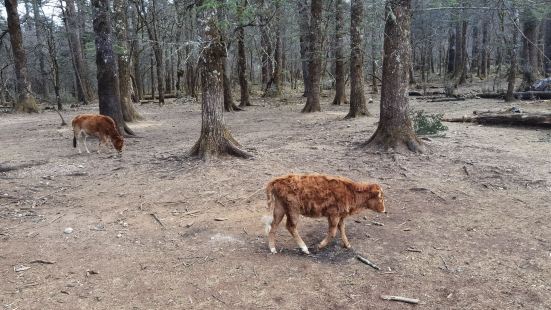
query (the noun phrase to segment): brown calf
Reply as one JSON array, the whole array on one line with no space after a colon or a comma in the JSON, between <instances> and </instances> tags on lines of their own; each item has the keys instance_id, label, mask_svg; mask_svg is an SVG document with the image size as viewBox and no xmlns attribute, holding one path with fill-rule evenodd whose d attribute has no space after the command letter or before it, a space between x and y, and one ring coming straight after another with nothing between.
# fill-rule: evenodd
<instances>
[{"instance_id":1,"label":"brown calf","mask_svg":"<svg viewBox=\"0 0 551 310\"><path fill-rule=\"evenodd\" d=\"M287 216L286 227L304 253L309 254L308 249L298 232L297 226L300 215L311 217L327 217L329 224L328 235L318 244L320 249L326 246L335 236L338 227L344 247L348 248L351 246L346 236L344 220L347 216L358 213L365 209L369 209L379 212L385 212L383 189L377 184L358 183L342 177L314 174L303 175L293 174L277 177L269 182L266 189L268 208L273 211L273 217L265 217L264 221L268 235L270 249L272 253L277 253L275 246L275 232L283 217Z\"/></svg>"},{"instance_id":2,"label":"brown calf","mask_svg":"<svg viewBox=\"0 0 551 310\"><path fill-rule=\"evenodd\" d=\"M107 145L109 138L117 151L121 153L124 141L123 138L119 133L114 120L109 116L90 114L81 114L83 115L78 115L73 119L72 123L74 135L73 142L73 146L77 148L77 137L80 142L84 144L86 151L90 153L86 144L86 138L89 136L94 136L99 138L98 154L102 143ZM78 144L78 150L81 154L80 146Z\"/></svg>"}]
</instances>

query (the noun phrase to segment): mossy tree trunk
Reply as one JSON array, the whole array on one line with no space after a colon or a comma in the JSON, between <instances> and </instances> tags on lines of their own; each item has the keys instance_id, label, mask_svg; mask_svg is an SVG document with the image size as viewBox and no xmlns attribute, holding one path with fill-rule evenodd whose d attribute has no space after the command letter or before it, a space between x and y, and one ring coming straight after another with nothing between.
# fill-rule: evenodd
<instances>
[{"instance_id":1,"label":"mossy tree trunk","mask_svg":"<svg viewBox=\"0 0 551 310\"><path fill-rule=\"evenodd\" d=\"M411 22L411 0L387 0L385 8L385 21L383 67L380 112L380 119L377 130L368 141L366 145L381 147L385 149L406 147L412 151L417 152L423 150L420 140L416 137L409 114L408 91L409 70L411 62L410 30Z\"/></svg>"},{"instance_id":2,"label":"mossy tree trunk","mask_svg":"<svg viewBox=\"0 0 551 310\"><path fill-rule=\"evenodd\" d=\"M224 108L223 89L223 66L222 59L226 57L226 50L222 40L218 26L217 17L216 13L212 14L212 10L205 10L204 17L205 21L203 39L204 44L199 62L201 73L202 105L202 118L201 133L199 139L190 151L190 155L196 157L203 159L207 159L211 156L230 155L246 158L251 156L239 148L240 146L225 126L223 115Z\"/></svg>"},{"instance_id":3,"label":"mossy tree trunk","mask_svg":"<svg viewBox=\"0 0 551 310\"><path fill-rule=\"evenodd\" d=\"M350 26L351 46L350 75L350 83L351 87L350 94L350 103L349 112L345 118L354 118L368 115L368 112L364 93L363 72L363 52L362 48L363 44L362 35L363 29L363 13L364 9L362 0L351 0L351 22Z\"/></svg>"},{"instance_id":4,"label":"mossy tree trunk","mask_svg":"<svg viewBox=\"0 0 551 310\"><path fill-rule=\"evenodd\" d=\"M10 41L12 50L14 57L17 98L15 99L14 108L16 112L28 112L26 113L38 112L39 108L35 99L31 92L31 86L28 80L27 58L24 47L19 17L17 9L17 0L5 0L5 6L7 14L8 28L8 32L10 36Z\"/></svg>"}]
</instances>

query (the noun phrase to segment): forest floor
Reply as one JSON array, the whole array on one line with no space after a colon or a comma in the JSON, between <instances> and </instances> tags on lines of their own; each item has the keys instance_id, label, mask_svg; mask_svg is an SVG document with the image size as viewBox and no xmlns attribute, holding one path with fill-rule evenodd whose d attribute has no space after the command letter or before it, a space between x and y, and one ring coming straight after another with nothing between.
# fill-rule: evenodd
<instances>
[{"instance_id":1,"label":"forest floor","mask_svg":"<svg viewBox=\"0 0 551 310\"><path fill-rule=\"evenodd\" d=\"M200 132L200 104L179 99L161 107L149 104L136 107L147 120L129 125L140 137L126 139L122 158L110 153L96 154L96 140L90 142L92 154L79 154L72 147L72 133L70 127L59 127L60 119L54 111L30 115L0 114L0 309L315 309L551 309L551 130L448 123L449 131L424 140L428 150L424 154L382 153L360 147L375 130L378 117L378 97L368 106L374 116L343 121L349 106L330 106L331 94L323 98L322 113L299 114L305 100L296 93L281 99L253 99L254 106L240 112L224 114L227 123L235 138L255 157L251 160L229 158L203 162L185 157ZM293 172L315 172L340 175L360 181L379 182L384 186L388 215L369 212L347 219L348 235L354 250L341 249L339 237L327 249L303 256L283 226L278 230L277 255L270 255L260 219L267 212L263 187L272 177ZM472 100L436 103L411 97L412 108L454 116L470 115L473 110L497 110L512 107L497 100ZM327 227L326 219L302 218L300 232L311 248L324 237ZM513 104L527 111L550 110L550 102L518 102ZM417 306L381 299L380 295L397 295L421 300ZM97 111L97 105L65 110L64 115L69 122L76 114ZM382 267L380 272L354 259L358 253ZM63 233L68 226L74 230L69 234Z\"/></svg>"}]
</instances>

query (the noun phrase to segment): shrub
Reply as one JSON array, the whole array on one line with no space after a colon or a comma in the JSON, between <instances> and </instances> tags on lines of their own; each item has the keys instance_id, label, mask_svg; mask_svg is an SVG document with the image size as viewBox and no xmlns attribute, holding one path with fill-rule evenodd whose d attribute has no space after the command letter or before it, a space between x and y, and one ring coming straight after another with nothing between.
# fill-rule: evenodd
<instances>
[{"instance_id":1,"label":"shrub","mask_svg":"<svg viewBox=\"0 0 551 310\"><path fill-rule=\"evenodd\" d=\"M412 113L412 119L415 132L420 135L435 134L441 131L446 131L448 128L444 125L442 123L443 114L427 114L422 110L420 111L416 111Z\"/></svg>"}]
</instances>

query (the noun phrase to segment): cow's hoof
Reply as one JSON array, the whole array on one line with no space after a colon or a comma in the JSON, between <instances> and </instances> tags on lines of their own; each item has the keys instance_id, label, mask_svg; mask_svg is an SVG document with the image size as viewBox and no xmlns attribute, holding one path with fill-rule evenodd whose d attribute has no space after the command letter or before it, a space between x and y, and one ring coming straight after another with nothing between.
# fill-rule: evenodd
<instances>
[{"instance_id":1,"label":"cow's hoof","mask_svg":"<svg viewBox=\"0 0 551 310\"><path fill-rule=\"evenodd\" d=\"M277 254L277 252L275 248L270 248L271 254Z\"/></svg>"}]
</instances>

